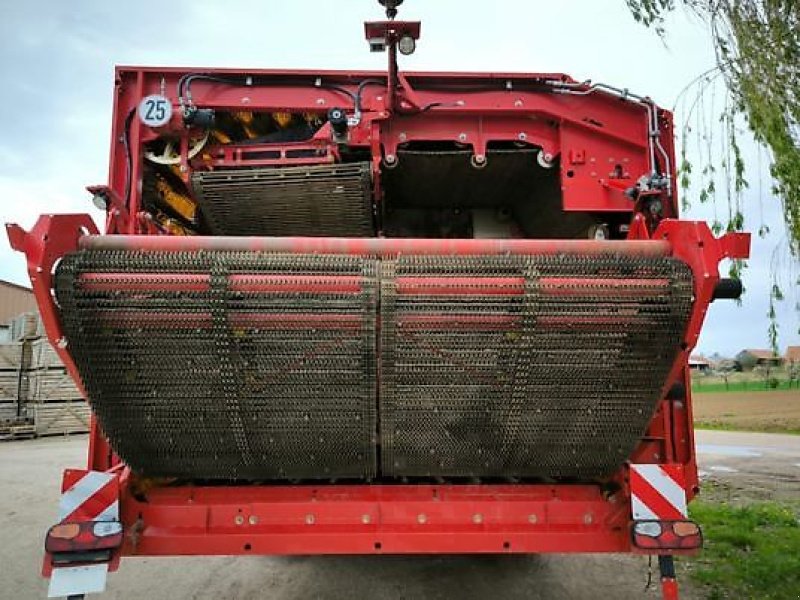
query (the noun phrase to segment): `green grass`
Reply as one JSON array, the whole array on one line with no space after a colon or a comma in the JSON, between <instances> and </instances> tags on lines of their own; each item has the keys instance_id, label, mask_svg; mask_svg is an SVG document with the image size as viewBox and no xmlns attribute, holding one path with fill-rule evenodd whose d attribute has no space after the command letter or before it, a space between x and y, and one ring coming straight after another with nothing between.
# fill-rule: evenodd
<instances>
[{"instance_id":1,"label":"green grass","mask_svg":"<svg viewBox=\"0 0 800 600\"><path fill-rule=\"evenodd\" d=\"M737 381L730 381L727 385L722 381L704 381L701 379L693 379L691 388L693 392L698 393L709 392L707 393L720 392L764 392L784 390L797 390L800 394L800 389L797 382L791 382L787 380L779 380L777 387L773 388L767 386L763 380Z\"/></svg>"},{"instance_id":2,"label":"green grass","mask_svg":"<svg viewBox=\"0 0 800 600\"><path fill-rule=\"evenodd\" d=\"M797 509L771 502L758 503L736 508L728 504L695 501L690 508L691 517L702 527L705 540L704 548L698 556L689 559L687 567L694 582L701 585L711 600L757 598L770 600L797 599L800 595L800 526Z\"/></svg>"},{"instance_id":3,"label":"green grass","mask_svg":"<svg viewBox=\"0 0 800 600\"><path fill-rule=\"evenodd\" d=\"M695 429L726 431L744 431L766 433L774 433L796 435L800 435L800 429L788 428L780 424L763 424L749 425L738 423L729 423L717 421L709 421L695 420L694 425Z\"/></svg>"}]
</instances>

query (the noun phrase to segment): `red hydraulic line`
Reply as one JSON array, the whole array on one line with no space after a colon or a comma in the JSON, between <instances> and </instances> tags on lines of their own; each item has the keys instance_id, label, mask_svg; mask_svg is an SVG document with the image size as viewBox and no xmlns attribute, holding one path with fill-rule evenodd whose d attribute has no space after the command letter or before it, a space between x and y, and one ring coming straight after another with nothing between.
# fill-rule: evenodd
<instances>
[{"instance_id":1,"label":"red hydraulic line","mask_svg":"<svg viewBox=\"0 0 800 600\"><path fill-rule=\"evenodd\" d=\"M232 251L277 252L319 254L339 254L388 257L406 254L411 255L515 255L560 254L583 255L618 254L628 256L655 257L670 255L671 245L667 240L551 240L509 239L434 239L412 238L341 238L319 237L232 237L210 236L139 236L109 235L97 236L87 235L79 239L79 246L83 249L145 251Z\"/></svg>"}]
</instances>

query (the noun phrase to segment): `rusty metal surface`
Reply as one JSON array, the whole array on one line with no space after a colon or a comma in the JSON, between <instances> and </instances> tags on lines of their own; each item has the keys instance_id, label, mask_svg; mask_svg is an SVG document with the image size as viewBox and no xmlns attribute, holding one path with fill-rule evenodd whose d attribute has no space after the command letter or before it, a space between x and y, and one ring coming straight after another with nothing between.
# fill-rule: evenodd
<instances>
[{"instance_id":1,"label":"rusty metal surface","mask_svg":"<svg viewBox=\"0 0 800 600\"><path fill-rule=\"evenodd\" d=\"M138 472L198 479L278 479L436 477L534 477L595 479L609 474L627 459L650 419L667 374L677 355L692 303L692 277L687 265L672 258L623 255L394 256L385 258L253 252L182 252L86 250L66 256L59 266L56 285L65 334L93 406L115 450Z\"/></svg>"}]
</instances>

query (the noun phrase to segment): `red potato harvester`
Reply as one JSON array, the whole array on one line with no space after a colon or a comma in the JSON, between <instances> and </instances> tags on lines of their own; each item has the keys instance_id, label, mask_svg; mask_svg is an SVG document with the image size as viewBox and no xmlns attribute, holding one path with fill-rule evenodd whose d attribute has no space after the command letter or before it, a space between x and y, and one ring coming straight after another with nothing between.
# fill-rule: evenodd
<instances>
[{"instance_id":1,"label":"red potato harvester","mask_svg":"<svg viewBox=\"0 0 800 600\"><path fill-rule=\"evenodd\" d=\"M740 283L719 277L719 261L748 257L749 234L731 233L715 239L706 224L678 219L672 116L644 96L558 74L400 72L396 53L413 53L421 24L394 20L397 2L387 1L390 20L364 24L371 49L389 54L387 72L204 69L121 67L117 69L109 184L88 188L107 216L103 235L88 215L44 215L30 232L9 224L10 243L24 253L48 335L94 410L87 466L64 472L59 521L47 534L44 568L54 595L77 595L100 590L123 556L194 555L629 552L659 555L664 598L678 598L672 556L698 550L701 530L687 517L686 505L698 491L687 362L711 301L740 295Z\"/></svg>"}]
</instances>

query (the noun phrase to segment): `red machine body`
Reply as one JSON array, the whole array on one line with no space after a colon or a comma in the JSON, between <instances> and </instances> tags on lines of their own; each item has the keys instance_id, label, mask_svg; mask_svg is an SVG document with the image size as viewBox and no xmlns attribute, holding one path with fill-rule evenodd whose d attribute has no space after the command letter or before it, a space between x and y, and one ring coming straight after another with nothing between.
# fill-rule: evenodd
<instances>
[{"instance_id":1,"label":"red machine body","mask_svg":"<svg viewBox=\"0 0 800 600\"><path fill-rule=\"evenodd\" d=\"M692 275L692 307L677 354L648 425L622 467L602 481L447 480L300 481L206 483L141 475L116 454L97 420L93 420L86 471L113 474L124 539L108 560L113 571L122 556L245 554L638 552L670 555L696 550L695 531L685 532L692 543L637 546L634 524L645 520L632 504L639 493L659 522L686 521L685 505L698 491L687 361L720 280L718 262L748 256L749 236L733 233L716 239L705 224L678 220L671 114L644 98L611 88L576 82L563 74L475 73L403 73L396 70L396 55L390 54L389 72L254 70L119 67L115 76L115 101L108 185L89 188L106 210L106 231L100 235L88 215L47 215L29 232L9 225L11 245L27 254L29 272L48 335L76 382L82 381L54 294L56 266L65 255L83 249L147 253L228 251L378 257L423 256L612 255L672 257L688 265ZM329 235L219 235L198 210L188 218L164 194L154 197L148 178L164 176L179 196L193 197L193 176L263 169L344 164L355 157L368 166L372 235L337 237ZM445 202L448 217L436 217L422 235L408 235L419 178L402 174L405 161L422 160L441 149L468 162L451 182L486 173L507 153L526 150L539 178L554 182L549 217L544 224L508 225L498 216L489 229L503 224L501 237L481 232L477 218L450 235L443 224L463 209ZM129 284L125 275L83 276L82 285L101 293L113 287L125 294L127 284L142 292L203 289L206 280L153 272ZM407 282L419 295L429 288L450 296L473 294L469 278L438 277ZM419 36L419 25L391 21L368 25L367 34L395 45L405 35ZM685 493L683 514L671 496L633 470L637 465L655 466ZM302 277L247 280L242 285L304 293L320 289ZM283 114L310 131L303 139L262 139L257 128L279 132ZM163 124L148 126L144 100L168 101ZM521 293L522 280L495 277L488 283L508 294ZM240 139L203 122L213 114L242 134ZM344 277L327 282L340 292L359 283ZM96 521L107 505L79 514L77 521ZM66 493L80 480L73 474L63 487ZM515 179L508 188L491 182L503 193L520 187ZM58 566L48 552L45 573ZM665 594L676 594L669 574Z\"/></svg>"}]
</instances>

